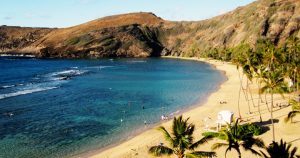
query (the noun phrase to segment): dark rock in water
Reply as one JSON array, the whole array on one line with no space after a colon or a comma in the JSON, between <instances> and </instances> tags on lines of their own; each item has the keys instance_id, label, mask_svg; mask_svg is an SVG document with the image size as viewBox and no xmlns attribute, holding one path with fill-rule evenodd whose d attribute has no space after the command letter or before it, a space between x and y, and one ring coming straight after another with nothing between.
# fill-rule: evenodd
<instances>
[{"instance_id":1,"label":"dark rock in water","mask_svg":"<svg viewBox=\"0 0 300 158\"><path fill-rule=\"evenodd\" d=\"M64 76L66 77L61 77L60 80L69 80L71 78L68 76Z\"/></svg>"}]
</instances>

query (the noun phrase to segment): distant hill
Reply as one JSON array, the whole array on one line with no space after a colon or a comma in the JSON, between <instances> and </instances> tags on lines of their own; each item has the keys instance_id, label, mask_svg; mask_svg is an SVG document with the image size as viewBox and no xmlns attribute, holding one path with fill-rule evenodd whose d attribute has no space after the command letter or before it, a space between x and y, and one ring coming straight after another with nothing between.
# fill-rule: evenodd
<instances>
[{"instance_id":1,"label":"distant hill","mask_svg":"<svg viewBox=\"0 0 300 158\"><path fill-rule=\"evenodd\" d=\"M197 56L202 52L209 49L217 47L232 47L242 42L253 44L260 38L268 38L278 46L291 36L295 36L300 37L299 29L300 27L300 0L259 0L248 5L241 7L222 15L209 19L201 21L185 22L177 22L164 20L151 13L133 13L106 17L98 19L79 25L73 27L57 29L37 28L26 28L3 26L0 27L0 52L33 53L40 57L79 58L123 57L144 57L165 55L188 56Z\"/></svg>"},{"instance_id":2,"label":"distant hill","mask_svg":"<svg viewBox=\"0 0 300 158\"><path fill-rule=\"evenodd\" d=\"M244 42L254 44L259 38L266 38L271 40L277 45L283 43L288 38L292 36L300 37L299 27L300 29L300 0L259 0L248 5L241 7L222 15L206 20L195 22L178 23L172 30L181 30L177 35L173 33L162 43L173 50L174 55L190 55L192 50L199 50L198 53L205 50L215 47L232 47Z\"/></svg>"}]
</instances>

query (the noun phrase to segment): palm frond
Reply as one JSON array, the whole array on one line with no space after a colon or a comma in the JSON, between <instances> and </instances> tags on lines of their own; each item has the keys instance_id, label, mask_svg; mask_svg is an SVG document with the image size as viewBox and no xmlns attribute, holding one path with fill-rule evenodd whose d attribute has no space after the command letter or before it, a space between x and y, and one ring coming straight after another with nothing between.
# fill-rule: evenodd
<instances>
[{"instance_id":1,"label":"palm frond","mask_svg":"<svg viewBox=\"0 0 300 158\"><path fill-rule=\"evenodd\" d=\"M261 156L265 158L269 158L269 156L267 156L264 152L260 150Z\"/></svg>"},{"instance_id":2,"label":"palm frond","mask_svg":"<svg viewBox=\"0 0 300 158\"><path fill-rule=\"evenodd\" d=\"M226 158L228 151L231 151L232 148L230 147L228 147L225 152L225 158Z\"/></svg>"},{"instance_id":3,"label":"palm frond","mask_svg":"<svg viewBox=\"0 0 300 158\"><path fill-rule=\"evenodd\" d=\"M262 156L260 155L262 154L257 151L251 148L248 148L244 150L249 151L253 154L255 155Z\"/></svg>"},{"instance_id":4,"label":"palm frond","mask_svg":"<svg viewBox=\"0 0 300 158\"><path fill-rule=\"evenodd\" d=\"M258 138L254 138L256 139L253 141L255 141L254 145L258 146L256 147L264 148L265 146L265 145L262 139Z\"/></svg>"},{"instance_id":5,"label":"palm frond","mask_svg":"<svg viewBox=\"0 0 300 158\"><path fill-rule=\"evenodd\" d=\"M290 157L298 156L296 154L297 150L297 147L294 147L290 153Z\"/></svg>"},{"instance_id":6,"label":"palm frond","mask_svg":"<svg viewBox=\"0 0 300 158\"><path fill-rule=\"evenodd\" d=\"M212 145L211 149L214 150L218 149L222 147L226 147L230 145L226 143L216 143Z\"/></svg>"},{"instance_id":7,"label":"palm frond","mask_svg":"<svg viewBox=\"0 0 300 158\"><path fill-rule=\"evenodd\" d=\"M186 158L209 158L216 157L216 153L214 152L200 151L194 151L196 152L188 153L186 154Z\"/></svg>"},{"instance_id":8,"label":"palm frond","mask_svg":"<svg viewBox=\"0 0 300 158\"><path fill-rule=\"evenodd\" d=\"M298 114L300 114L300 111L290 111L287 116L284 120L286 122L290 121Z\"/></svg>"},{"instance_id":9,"label":"palm frond","mask_svg":"<svg viewBox=\"0 0 300 158\"><path fill-rule=\"evenodd\" d=\"M263 148L265 147L264 143L262 139L258 138L248 137L250 138L245 138L244 142L241 144L244 148L246 150L252 148L253 144L254 145L258 147Z\"/></svg>"},{"instance_id":10,"label":"palm frond","mask_svg":"<svg viewBox=\"0 0 300 158\"><path fill-rule=\"evenodd\" d=\"M262 94L266 92L266 91L270 89L271 88L267 85L264 86L259 89L259 93Z\"/></svg>"},{"instance_id":11,"label":"palm frond","mask_svg":"<svg viewBox=\"0 0 300 158\"><path fill-rule=\"evenodd\" d=\"M290 99L289 102L289 104L293 105L292 106L292 110L294 111L299 110L300 112L300 103L294 99Z\"/></svg>"},{"instance_id":12,"label":"palm frond","mask_svg":"<svg viewBox=\"0 0 300 158\"><path fill-rule=\"evenodd\" d=\"M150 147L149 151L147 151L155 156L169 155L173 154L173 150L172 149L162 145L157 145L159 146L154 146Z\"/></svg>"},{"instance_id":13,"label":"palm frond","mask_svg":"<svg viewBox=\"0 0 300 158\"><path fill-rule=\"evenodd\" d=\"M267 148L266 146L266 151L267 151L271 158L274 157L280 157L293 158L298 156L294 154L297 152L297 148L295 147L290 151L292 145L290 144L288 144L281 139L280 142L272 142ZM263 152L261 152L264 156L267 154L263 154Z\"/></svg>"},{"instance_id":14,"label":"palm frond","mask_svg":"<svg viewBox=\"0 0 300 158\"><path fill-rule=\"evenodd\" d=\"M205 137L208 137L219 138L220 134L220 132L205 132L201 134Z\"/></svg>"},{"instance_id":15,"label":"palm frond","mask_svg":"<svg viewBox=\"0 0 300 158\"><path fill-rule=\"evenodd\" d=\"M173 146L174 142L174 140L171 136L169 132L162 126L158 127L158 130L162 132L164 136L164 137L170 144L171 145Z\"/></svg>"},{"instance_id":16,"label":"palm frond","mask_svg":"<svg viewBox=\"0 0 300 158\"><path fill-rule=\"evenodd\" d=\"M204 144L205 143L206 143L214 138L213 136L206 136L204 137L198 141L192 144L189 148L191 150L193 150L200 145Z\"/></svg>"}]
</instances>

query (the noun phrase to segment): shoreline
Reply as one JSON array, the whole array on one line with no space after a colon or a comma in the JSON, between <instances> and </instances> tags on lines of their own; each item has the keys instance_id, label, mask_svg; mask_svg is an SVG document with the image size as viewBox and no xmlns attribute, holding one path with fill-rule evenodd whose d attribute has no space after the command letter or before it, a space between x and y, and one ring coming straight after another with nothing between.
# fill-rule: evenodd
<instances>
[{"instance_id":1,"label":"shoreline","mask_svg":"<svg viewBox=\"0 0 300 158\"><path fill-rule=\"evenodd\" d=\"M228 77L225 70L221 70L217 68L217 66L212 63L208 60L203 58L193 58L179 57L167 56L163 56L160 58L170 59L185 60L189 60L198 62L202 62L211 66L217 71L218 71L224 75L224 79L209 93L204 97L206 99L202 100L198 100L194 103L185 108L181 109L177 114L173 115L176 116L184 115L187 112L191 111L196 108L198 108L204 106L207 102L209 97L213 94L218 92L223 84L228 81ZM83 153L73 157L92 157L90 158L97 157L102 157L102 154L123 144L137 137L138 136L143 135L143 133L150 132L148 131L154 130L159 126L173 122L172 121L172 119L170 119L165 121L161 121L152 125L148 127L144 130L138 131L131 136L122 141L119 142L100 149L98 150L93 150L86 153ZM217 61L215 60L210 60L213 61Z\"/></svg>"},{"instance_id":2,"label":"shoreline","mask_svg":"<svg viewBox=\"0 0 300 158\"><path fill-rule=\"evenodd\" d=\"M100 149L96 149L83 153L71 156L73 158L92 157L112 148L114 148L120 145L129 141L137 136L142 134L147 131L152 130L161 125L172 121L174 117L176 117L182 115L187 112L192 110L195 108L203 106L207 101L209 96L213 95L212 94L217 92L220 88L222 84L228 80L228 78L225 71L217 69L217 67L216 66L205 61L205 59L200 60L195 58L183 58L168 56L162 56L161 58L169 59L186 60L190 60L198 62L202 62L212 67L215 71L219 71L224 77L224 79L218 83L217 82L217 86L212 89L209 93L205 95L204 99L198 98L195 102L191 104L185 105L187 107L184 107L170 114L174 114L172 118L163 121L161 120L158 122L150 125L145 128L142 127L132 132L128 137L121 141L112 144L107 146Z\"/></svg>"},{"instance_id":3,"label":"shoreline","mask_svg":"<svg viewBox=\"0 0 300 158\"><path fill-rule=\"evenodd\" d=\"M194 124L196 128L194 134L195 140L202 138L202 134L205 126L204 119L208 117L216 120L218 112L222 110L229 110L234 112L234 117L238 117L237 105L238 91L240 87L240 82L236 67L236 66L231 63L201 58L195 58L173 57L168 56L163 58L168 58L184 60L190 60L204 62L214 67L219 71L223 72L227 79L216 88L216 90L209 93L205 100L189 107L180 112L184 118L190 117L189 122ZM78 157L105 158L129 158L133 157L154 158L154 156L148 154L149 147L161 143L167 144L164 139L161 133L154 128L159 126L157 125L163 126L168 130L171 128L172 120L168 120L167 122L160 122L156 125L138 134L114 145L100 150L95 150L91 152L75 156ZM293 146L300 146L300 135L296 132L300 130L299 123L293 124L286 124L282 121L292 107L281 108L276 110L273 114L278 121L275 125L277 141L279 141L279 137L288 142L293 142ZM252 107L250 115L248 112L247 100L241 96L240 104L242 117L247 121L244 122L259 122L259 116L256 108ZM264 141L266 145L272 142L272 132L270 130L260 136ZM263 121L268 122L270 115L265 105L261 105L262 115ZM211 146L216 140L211 142L200 147L202 149L209 151ZM218 157L224 156L225 149L222 148L216 151ZM242 155L248 157L258 157L248 152L242 151ZM282 96L275 94L274 99L278 102L286 101L280 97ZM228 152L227 157L237 157L236 152ZM250 86L253 90L257 90L255 84ZM258 98L258 94L254 93L254 98ZM226 101L226 104L220 104L220 101ZM264 126L270 127L270 123ZM173 154L171 157L176 157Z\"/></svg>"}]
</instances>

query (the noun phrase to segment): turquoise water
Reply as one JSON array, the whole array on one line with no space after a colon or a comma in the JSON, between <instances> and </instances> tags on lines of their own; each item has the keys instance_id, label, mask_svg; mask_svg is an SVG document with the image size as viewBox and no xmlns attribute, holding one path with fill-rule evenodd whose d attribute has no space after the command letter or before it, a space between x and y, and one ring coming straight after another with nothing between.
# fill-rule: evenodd
<instances>
[{"instance_id":1,"label":"turquoise water","mask_svg":"<svg viewBox=\"0 0 300 158\"><path fill-rule=\"evenodd\" d=\"M225 78L222 74L211 66L200 62L169 59L114 59L92 60L59 60L23 59L7 57L0 57L0 158L36 158L67 157L102 148L124 140L135 133L159 122L161 115L176 115L186 108L201 100L205 100L208 94L215 90Z\"/></svg>"}]
</instances>

